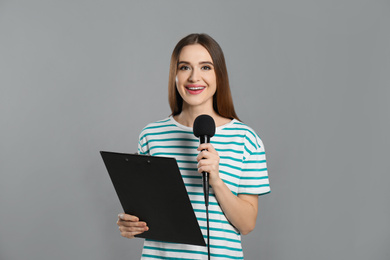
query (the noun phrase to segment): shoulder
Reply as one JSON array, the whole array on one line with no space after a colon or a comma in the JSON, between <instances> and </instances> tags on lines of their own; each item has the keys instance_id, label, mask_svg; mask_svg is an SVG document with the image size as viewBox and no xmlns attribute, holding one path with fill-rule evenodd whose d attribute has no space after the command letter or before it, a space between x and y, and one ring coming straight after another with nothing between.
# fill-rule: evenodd
<instances>
[{"instance_id":1,"label":"shoulder","mask_svg":"<svg viewBox=\"0 0 390 260\"><path fill-rule=\"evenodd\" d=\"M168 125L172 125L171 117L170 117L147 124L142 130L142 131L146 131L151 129L163 127Z\"/></svg>"},{"instance_id":2,"label":"shoulder","mask_svg":"<svg viewBox=\"0 0 390 260\"><path fill-rule=\"evenodd\" d=\"M231 129L238 132L235 133L243 137L244 150L250 154L252 154L259 151L264 149L263 145L264 146L262 141L260 137L254 129L246 124L235 119L233 123L230 128Z\"/></svg>"},{"instance_id":3,"label":"shoulder","mask_svg":"<svg viewBox=\"0 0 390 260\"><path fill-rule=\"evenodd\" d=\"M260 140L261 140L260 136L257 133L253 128L244 123L237 120L235 120L233 124L234 127L240 131L241 131L241 134L245 135L245 139L246 138L253 141Z\"/></svg>"},{"instance_id":4,"label":"shoulder","mask_svg":"<svg viewBox=\"0 0 390 260\"><path fill-rule=\"evenodd\" d=\"M148 124L143 128L140 134L140 139L142 139L146 135L149 133L157 132L161 131L165 128L167 128L175 125L172 122L170 117L159 120Z\"/></svg>"}]
</instances>

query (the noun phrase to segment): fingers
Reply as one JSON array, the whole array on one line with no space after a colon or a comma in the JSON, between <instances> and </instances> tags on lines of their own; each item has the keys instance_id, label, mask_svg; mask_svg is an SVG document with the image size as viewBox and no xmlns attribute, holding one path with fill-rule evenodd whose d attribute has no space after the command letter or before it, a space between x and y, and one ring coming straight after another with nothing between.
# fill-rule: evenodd
<instances>
[{"instance_id":1,"label":"fingers","mask_svg":"<svg viewBox=\"0 0 390 260\"><path fill-rule=\"evenodd\" d=\"M209 143L204 143L199 146L197 150L201 152L197 155L198 166L197 164L198 171L199 173L208 172L209 174L209 182L211 186L218 183L221 180L219 174L219 166L220 158L218 153L213 146Z\"/></svg>"},{"instance_id":2,"label":"fingers","mask_svg":"<svg viewBox=\"0 0 390 260\"><path fill-rule=\"evenodd\" d=\"M135 216L123 213L122 213L118 215L118 219L117 224L118 226L131 227L145 227L147 226L145 222L139 221L139 218Z\"/></svg>"},{"instance_id":3,"label":"fingers","mask_svg":"<svg viewBox=\"0 0 390 260\"><path fill-rule=\"evenodd\" d=\"M121 236L124 237L131 239L135 237L136 235L141 234L145 231L139 232L122 232L121 230Z\"/></svg>"},{"instance_id":4,"label":"fingers","mask_svg":"<svg viewBox=\"0 0 390 260\"><path fill-rule=\"evenodd\" d=\"M139 221L139 218L135 216L123 213L122 213L118 215L118 217L117 224L122 236L125 237L130 238L134 238L134 236L142 233L149 230L149 228L145 222L141 221Z\"/></svg>"},{"instance_id":5,"label":"fingers","mask_svg":"<svg viewBox=\"0 0 390 260\"><path fill-rule=\"evenodd\" d=\"M219 167L219 161L220 159L217 151L211 145L208 147L212 149L201 151L196 158L196 159L198 162L198 168L199 172L203 172L199 169L205 166L215 166L211 169L214 170ZM200 145L198 149L202 147L202 145ZM206 169L202 169L203 171L207 171Z\"/></svg>"},{"instance_id":6,"label":"fingers","mask_svg":"<svg viewBox=\"0 0 390 260\"><path fill-rule=\"evenodd\" d=\"M145 227L148 225L144 222L133 222L121 220L118 220L117 223L118 226L131 227Z\"/></svg>"},{"instance_id":7,"label":"fingers","mask_svg":"<svg viewBox=\"0 0 390 260\"><path fill-rule=\"evenodd\" d=\"M210 173L214 171L218 171L219 167L219 163L220 159L218 153L213 146L209 143L204 143L199 146L197 150L202 152L198 153L197 159L198 163L197 168L198 168L198 172L202 173L203 172L208 172Z\"/></svg>"},{"instance_id":8,"label":"fingers","mask_svg":"<svg viewBox=\"0 0 390 260\"><path fill-rule=\"evenodd\" d=\"M148 230L148 227L146 226L138 227L134 226L136 227L130 227L119 225L119 227L118 227L121 232L144 232Z\"/></svg>"},{"instance_id":9,"label":"fingers","mask_svg":"<svg viewBox=\"0 0 390 260\"><path fill-rule=\"evenodd\" d=\"M132 238L134 238L134 236L142 233L149 230L149 228L145 226L146 227L131 227L119 226L119 228L120 232L123 237Z\"/></svg>"},{"instance_id":10,"label":"fingers","mask_svg":"<svg viewBox=\"0 0 390 260\"><path fill-rule=\"evenodd\" d=\"M199 151L206 150L212 153L216 152L215 148L209 143L203 143L202 145L201 143L197 149Z\"/></svg>"},{"instance_id":11,"label":"fingers","mask_svg":"<svg viewBox=\"0 0 390 260\"><path fill-rule=\"evenodd\" d=\"M197 159L198 163L197 167L199 173L205 172L209 172L210 173L215 171L218 172L219 170L219 163L220 159L218 153L214 153L207 151L203 151L198 155Z\"/></svg>"},{"instance_id":12,"label":"fingers","mask_svg":"<svg viewBox=\"0 0 390 260\"><path fill-rule=\"evenodd\" d=\"M210 159L219 163L219 155L218 153L211 144L203 144L199 146L198 150L202 151L198 154L197 159L198 162L205 159ZM208 149L203 149L203 148L207 148Z\"/></svg>"},{"instance_id":13,"label":"fingers","mask_svg":"<svg viewBox=\"0 0 390 260\"><path fill-rule=\"evenodd\" d=\"M219 172L219 165L218 161L209 160L203 159L204 160L200 160L197 167L198 167L198 173L207 172L211 174L215 172L215 173Z\"/></svg>"},{"instance_id":14,"label":"fingers","mask_svg":"<svg viewBox=\"0 0 390 260\"><path fill-rule=\"evenodd\" d=\"M122 220L129 221L139 221L139 218L135 216L123 213L122 213L118 215L118 218Z\"/></svg>"}]
</instances>

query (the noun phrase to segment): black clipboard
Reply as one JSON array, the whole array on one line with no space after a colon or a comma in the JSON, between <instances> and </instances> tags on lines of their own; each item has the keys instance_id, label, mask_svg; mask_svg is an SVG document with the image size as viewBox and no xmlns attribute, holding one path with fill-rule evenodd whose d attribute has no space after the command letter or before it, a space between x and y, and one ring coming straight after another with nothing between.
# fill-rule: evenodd
<instances>
[{"instance_id":1,"label":"black clipboard","mask_svg":"<svg viewBox=\"0 0 390 260\"><path fill-rule=\"evenodd\" d=\"M196 218L175 158L161 157L100 151L100 152L123 209L125 213L137 216L142 221L147 223L149 230L136 236L137 237L160 241L178 243L206 246L205 241Z\"/></svg>"}]
</instances>

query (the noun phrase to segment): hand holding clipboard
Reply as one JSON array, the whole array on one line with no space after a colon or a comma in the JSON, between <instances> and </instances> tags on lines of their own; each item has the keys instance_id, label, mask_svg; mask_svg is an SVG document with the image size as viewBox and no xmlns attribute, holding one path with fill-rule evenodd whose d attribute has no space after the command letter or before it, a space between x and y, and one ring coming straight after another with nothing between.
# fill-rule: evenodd
<instances>
[{"instance_id":1,"label":"hand holding clipboard","mask_svg":"<svg viewBox=\"0 0 390 260\"><path fill-rule=\"evenodd\" d=\"M117 224L118 226L122 236L128 238L133 238L137 235L141 234L149 230L149 227L148 227L146 222L140 221L138 217L124 213L122 213L118 215L118 219Z\"/></svg>"}]
</instances>

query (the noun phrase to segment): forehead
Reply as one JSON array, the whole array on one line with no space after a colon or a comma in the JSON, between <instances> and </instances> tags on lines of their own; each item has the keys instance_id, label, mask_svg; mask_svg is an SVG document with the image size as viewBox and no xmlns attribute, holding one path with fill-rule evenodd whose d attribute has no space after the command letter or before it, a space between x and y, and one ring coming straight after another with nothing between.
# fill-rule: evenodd
<instances>
[{"instance_id":1,"label":"forehead","mask_svg":"<svg viewBox=\"0 0 390 260\"><path fill-rule=\"evenodd\" d=\"M203 61L207 61L212 62L212 60L211 56L207 50L206 48L199 44L196 44L192 45L188 45L182 48L181 52L180 53L179 61L187 61L192 62Z\"/></svg>"}]
</instances>

